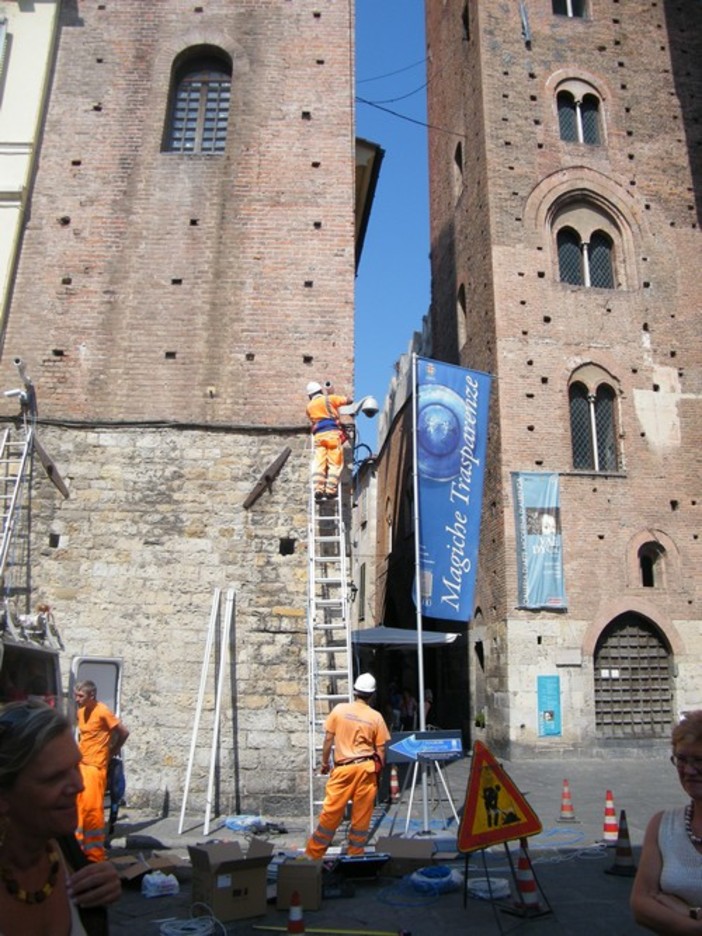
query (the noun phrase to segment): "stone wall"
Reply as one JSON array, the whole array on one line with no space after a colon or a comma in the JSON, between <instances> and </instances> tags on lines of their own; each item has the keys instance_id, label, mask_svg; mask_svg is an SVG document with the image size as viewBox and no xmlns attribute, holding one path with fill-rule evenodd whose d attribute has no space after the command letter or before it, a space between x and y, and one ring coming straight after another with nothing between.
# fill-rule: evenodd
<instances>
[{"instance_id":1,"label":"stone wall","mask_svg":"<svg viewBox=\"0 0 702 936\"><path fill-rule=\"evenodd\" d=\"M77 656L117 657L123 662L122 715L131 732L125 754L130 803L159 806L167 794L171 804L179 803L184 785L214 589L235 588L234 623L222 705L220 779L222 809L290 815L305 807L307 768L306 548L308 451L304 437L163 430L72 430L46 427L39 432L70 490L65 501L39 469L35 475L32 572L33 601L50 603L65 647L64 676ZM203 808L213 726L215 658L212 654L190 794L190 806ZM247 511L241 505L262 473L287 445L293 451L276 480Z\"/></svg>"}]
</instances>

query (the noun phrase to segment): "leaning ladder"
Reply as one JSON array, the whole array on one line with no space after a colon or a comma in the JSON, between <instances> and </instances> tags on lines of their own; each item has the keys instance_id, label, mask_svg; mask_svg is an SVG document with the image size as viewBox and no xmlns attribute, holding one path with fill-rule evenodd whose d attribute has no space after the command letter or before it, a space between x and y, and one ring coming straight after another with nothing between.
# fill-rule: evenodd
<instances>
[{"instance_id":1,"label":"leaning ladder","mask_svg":"<svg viewBox=\"0 0 702 936\"><path fill-rule=\"evenodd\" d=\"M0 542L0 581L7 586L6 577L10 566L21 562L16 555L19 537L28 535L28 525L19 521L23 510L27 509L29 484L31 479L31 457L33 445L33 429L26 426L24 432L15 436L11 427L6 427L0 440L0 520L2 535ZM26 576L20 571L20 577L24 585ZM15 552L15 556L11 556L11 550ZM28 546L24 543L24 551Z\"/></svg>"},{"instance_id":2,"label":"leaning ladder","mask_svg":"<svg viewBox=\"0 0 702 936\"><path fill-rule=\"evenodd\" d=\"M351 700L351 647L349 613L347 536L343 510L344 492L340 484L336 498L316 503L314 496L314 488L311 482L309 494L308 559L309 566L308 591L309 778L310 832L313 828L317 810L323 798L325 780L316 769L320 763L326 717L336 703Z\"/></svg>"}]
</instances>

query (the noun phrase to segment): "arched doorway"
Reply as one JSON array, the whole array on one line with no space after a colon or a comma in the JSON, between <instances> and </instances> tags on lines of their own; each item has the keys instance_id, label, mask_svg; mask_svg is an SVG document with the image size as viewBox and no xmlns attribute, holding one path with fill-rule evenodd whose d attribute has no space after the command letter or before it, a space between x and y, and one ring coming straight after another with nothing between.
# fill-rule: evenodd
<instances>
[{"instance_id":1,"label":"arched doorway","mask_svg":"<svg viewBox=\"0 0 702 936\"><path fill-rule=\"evenodd\" d=\"M596 645L594 657L595 718L597 735L604 738L642 739L668 737L673 718L672 653L665 636L651 621L636 613L628 612L617 616L602 632Z\"/></svg>"}]
</instances>

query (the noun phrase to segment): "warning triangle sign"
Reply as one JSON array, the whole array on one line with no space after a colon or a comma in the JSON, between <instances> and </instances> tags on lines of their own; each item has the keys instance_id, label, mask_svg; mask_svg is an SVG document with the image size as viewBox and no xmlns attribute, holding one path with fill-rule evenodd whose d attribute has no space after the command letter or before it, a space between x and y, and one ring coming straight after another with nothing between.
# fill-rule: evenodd
<instances>
[{"instance_id":1,"label":"warning triangle sign","mask_svg":"<svg viewBox=\"0 0 702 936\"><path fill-rule=\"evenodd\" d=\"M458 851L465 853L537 834L542 830L541 822L508 775L485 745L476 740L473 748L472 761L465 801L457 842Z\"/></svg>"}]
</instances>

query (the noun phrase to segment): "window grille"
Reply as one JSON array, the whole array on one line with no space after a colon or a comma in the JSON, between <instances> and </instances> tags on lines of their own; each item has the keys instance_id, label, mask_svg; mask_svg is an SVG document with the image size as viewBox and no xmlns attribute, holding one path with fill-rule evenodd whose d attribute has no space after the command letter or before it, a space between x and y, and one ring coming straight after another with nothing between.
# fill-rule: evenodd
<instances>
[{"instance_id":1,"label":"window grille","mask_svg":"<svg viewBox=\"0 0 702 936\"><path fill-rule=\"evenodd\" d=\"M573 457L573 468L582 470L591 469L594 463L587 388L580 384L573 384L570 388L570 416Z\"/></svg>"},{"instance_id":2,"label":"window grille","mask_svg":"<svg viewBox=\"0 0 702 936\"><path fill-rule=\"evenodd\" d=\"M213 154L225 152L231 93L231 77L225 63L215 58L201 59L187 61L177 77L170 125L166 149L172 152Z\"/></svg>"},{"instance_id":3,"label":"window grille","mask_svg":"<svg viewBox=\"0 0 702 936\"><path fill-rule=\"evenodd\" d=\"M585 16L585 0L552 0L552 9L554 14L564 16L581 18Z\"/></svg>"},{"instance_id":4,"label":"window grille","mask_svg":"<svg viewBox=\"0 0 702 936\"><path fill-rule=\"evenodd\" d=\"M598 145L600 141L599 116L599 100L593 95L585 95L580 105L580 110L582 133L582 142L591 145Z\"/></svg>"},{"instance_id":5,"label":"window grille","mask_svg":"<svg viewBox=\"0 0 702 936\"><path fill-rule=\"evenodd\" d=\"M578 285L584 285L582 254L579 234L570 228L563 228L558 233L557 238L559 269L559 277L562 282Z\"/></svg>"},{"instance_id":6,"label":"window grille","mask_svg":"<svg viewBox=\"0 0 702 936\"><path fill-rule=\"evenodd\" d=\"M607 471L616 471L618 466L614 402L615 396L613 389L605 384L601 384L593 396L582 383L576 382L569 387L569 397L573 466L576 470Z\"/></svg>"},{"instance_id":7,"label":"window grille","mask_svg":"<svg viewBox=\"0 0 702 936\"><path fill-rule=\"evenodd\" d=\"M561 139L567 142L575 142L578 140L575 102L573 96L567 92L560 92L557 97L557 102L560 136Z\"/></svg>"},{"instance_id":8,"label":"window grille","mask_svg":"<svg viewBox=\"0 0 702 936\"><path fill-rule=\"evenodd\" d=\"M610 238L602 232L597 231L592 234L588 250L590 281L590 286L604 288L614 288L612 261L612 243Z\"/></svg>"}]
</instances>

